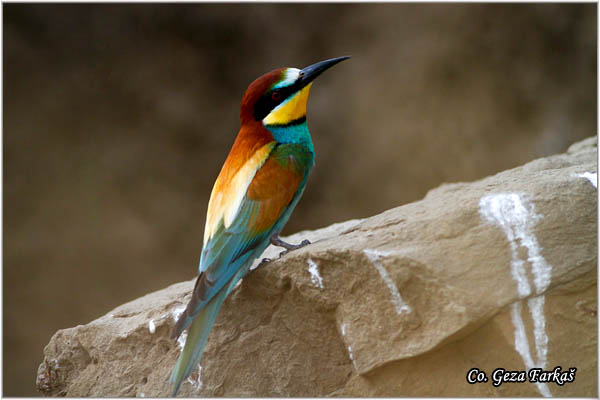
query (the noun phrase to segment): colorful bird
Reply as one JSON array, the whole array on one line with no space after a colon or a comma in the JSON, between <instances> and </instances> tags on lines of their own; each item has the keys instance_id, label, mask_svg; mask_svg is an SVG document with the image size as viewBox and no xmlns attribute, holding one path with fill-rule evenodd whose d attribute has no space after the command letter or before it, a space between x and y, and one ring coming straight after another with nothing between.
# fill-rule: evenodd
<instances>
[{"instance_id":1,"label":"colorful bird","mask_svg":"<svg viewBox=\"0 0 600 400\"><path fill-rule=\"evenodd\" d=\"M345 56L319 62L303 69L281 68L270 72L256 79L247 89L241 101L241 128L230 152L216 180L209 201L198 277L189 303L174 327L172 337L177 339L187 327L188 336L183 350L170 376L170 382L174 384L173 395L177 394L181 384L199 363L210 332L222 303L240 280L247 274L252 263L270 243L290 251L310 243L306 240L298 245L289 244L279 238L279 234L302 195L309 174L314 164L314 152L312 140L306 122L306 108L312 81L327 69L349 57Z\"/></svg>"}]
</instances>

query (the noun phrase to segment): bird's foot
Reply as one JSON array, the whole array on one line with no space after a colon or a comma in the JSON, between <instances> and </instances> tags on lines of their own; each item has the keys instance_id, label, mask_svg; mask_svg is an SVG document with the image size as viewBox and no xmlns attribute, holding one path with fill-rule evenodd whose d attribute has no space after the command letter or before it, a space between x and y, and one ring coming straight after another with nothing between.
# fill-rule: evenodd
<instances>
[{"instance_id":1,"label":"bird's foot","mask_svg":"<svg viewBox=\"0 0 600 400\"><path fill-rule=\"evenodd\" d=\"M285 248L286 250L280 253L279 257L285 256L284 255L291 251L296 250L312 243L310 241L305 239L301 243L296 245L288 243L284 241L280 238L278 232L271 237L270 242L272 244L276 246Z\"/></svg>"}]
</instances>

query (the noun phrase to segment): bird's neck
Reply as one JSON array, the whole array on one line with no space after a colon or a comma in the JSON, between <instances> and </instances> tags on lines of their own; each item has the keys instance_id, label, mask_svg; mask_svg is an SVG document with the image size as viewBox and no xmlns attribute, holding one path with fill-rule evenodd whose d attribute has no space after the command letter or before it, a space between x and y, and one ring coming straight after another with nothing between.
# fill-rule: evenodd
<instances>
[{"instance_id":1,"label":"bird's neck","mask_svg":"<svg viewBox=\"0 0 600 400\"><path fill-rule=\"evenodd\" d=\"M288 124L282 125L265 125L265 127L273 136L278 143L286 143L301 144L314 153L313 143L306 123L306 118L305 116Z\"/></svg>"}]
</instances>

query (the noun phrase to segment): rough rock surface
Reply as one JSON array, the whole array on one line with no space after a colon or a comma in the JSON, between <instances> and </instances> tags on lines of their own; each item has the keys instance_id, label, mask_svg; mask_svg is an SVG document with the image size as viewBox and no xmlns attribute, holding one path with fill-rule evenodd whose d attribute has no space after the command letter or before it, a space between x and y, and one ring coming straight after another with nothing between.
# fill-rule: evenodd
<instances>
[{"instance_id":1,"label":"rough rock surface","mask_svg":"<svg viewBox=\"0 0 600 400\"><path fill-rule=\"evenodd\" d=\"M597 395L597 141L591 138L574 145L564 154L543 158L473 183L446 184L429 192L424 199L366 219L343 222L318 231L297 233L288 240L310 239L313 244L266 264L249 274L226 301L211 334L200 369L182 387L181 396L565 396L591 397ZM89 324L58 331L44 350L45 358L38 371L37 388L46 395L89 396L165 396L169 394L168 376L181 347L168 338L175 316L186 303L194 281L174 285L121 306ZM505 383L498 387L492 386L492 372L497 368L518 371L539 367L550 371L559 365L562 369L577 368L574 381L559 385L555 383ZM488 383L467 384L466 375L472 367L487 373ZM269 248L266 255L276 256L278 249Z\"/></svg>"}]
</instances>

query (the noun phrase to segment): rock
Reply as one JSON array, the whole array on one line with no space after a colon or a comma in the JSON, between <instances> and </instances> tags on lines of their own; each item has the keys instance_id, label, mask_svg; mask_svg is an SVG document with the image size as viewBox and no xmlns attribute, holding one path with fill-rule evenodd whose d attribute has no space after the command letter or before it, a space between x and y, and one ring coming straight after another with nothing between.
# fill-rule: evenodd
<instances>
[{"instance_id":1,"label":"rock","mask_svg":"<svg viewBox=\"0 0 600 400\"><path fill-rule=\"evenodd\" d=\"M259 267L247 276L226 301L210 336L201 366L180 390L182 396L309 396L432 396L443 397L526 396L590 397L597 395L597 141L591 138L571 146L567 153L544 158L472 183L446 184L429 192L423 200L402 206L369 218L337 224L321 230L301 232L287 239L295 243L307 237L314 243ZM184 308L194 281L174 285L121 306L89 324L58 331L44 350L45 359L39 368L37 386L43 394L84 397L167 396L172 388L166 381L180 351L180 344L168 338L176 314ZM504 383L493 387L493 370L526 371L537 367L547 371L576 369L573 382ZM472 367L484 372L489 381L470 385L465 378ZM276 257L280 249L268 248L265 257Z\"/></svg>"}]
</instances>

